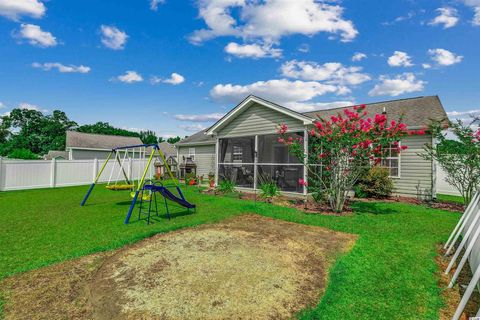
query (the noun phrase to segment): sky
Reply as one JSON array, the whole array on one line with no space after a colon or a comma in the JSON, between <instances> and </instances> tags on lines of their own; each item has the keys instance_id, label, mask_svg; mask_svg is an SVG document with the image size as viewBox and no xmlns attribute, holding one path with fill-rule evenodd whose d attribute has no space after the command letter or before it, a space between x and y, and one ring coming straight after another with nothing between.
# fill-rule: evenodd
<instances>
[{"instance_id":1,"label":"sky","mask_svg":"<svg viewBox=\"0 0 480 320\"><path fill-rule=\"evenodd\" d=\"M468 114L480 112L480 0L451 0L445 1L411 0L376 1L372 0L336 0L332 1L302 0L98 0L67 1L53 0L0 0L0 115L16 107L37 109L47 113L59 108L80 125L104 120L115 126L132 130L152 130L161 136L189 135L212 124L249 94L254 94L301 112L339 106L437 94L451 117L467 118Z\"/></svg>"}]
</instances>

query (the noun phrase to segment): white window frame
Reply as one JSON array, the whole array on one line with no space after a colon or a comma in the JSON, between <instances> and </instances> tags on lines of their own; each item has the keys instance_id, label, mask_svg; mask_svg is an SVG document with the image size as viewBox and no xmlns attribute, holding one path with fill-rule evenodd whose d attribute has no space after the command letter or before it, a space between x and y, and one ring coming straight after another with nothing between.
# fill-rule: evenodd
<instances>
[{"instance_id":1,"label":"white window frame","mask_svg":"<svg viewBox=\"0 0 480 320\"><path fill-rule=\"evenodd\" d=\"M188 150L188 157L193 161L195 161L196 150L195 147L189 147Z\"/></svg>"},{"instance_id":2,"label":"white window frame","mask_svg":"<svg viewBox=\"0 0 480 320\"><path fill-rule=\"evenodd\" d=\"M232 162L235 163L242 163L243 161L243 147L238 145L233 145L232 150ZM236 159L236 155L237 156L241 157L238 159Z\"/></svg>"},{"instance_id":3,"label":"white window frame","mask_svg":"<svg viewBox=\"0 0 480 320\"><path fill-rule=\"evenodd\" d=\"M389 170L389 177L394 179L398 179L401 178L401 153L402 152L398 151L397 156L392 156L392 148L390 145L389 150L389 155L388 157L384 157L383 160L390 160L388 163L390 164L389 166L385 166L382 162L382 166L383 166ZM392 175L391 176L391 171L392 167L391 166L391 160L396 160L397 160L398 166L398 173L396 176ZM401 148L401 142L398 143L398 148Z\"/></svg>"}]
</instances>

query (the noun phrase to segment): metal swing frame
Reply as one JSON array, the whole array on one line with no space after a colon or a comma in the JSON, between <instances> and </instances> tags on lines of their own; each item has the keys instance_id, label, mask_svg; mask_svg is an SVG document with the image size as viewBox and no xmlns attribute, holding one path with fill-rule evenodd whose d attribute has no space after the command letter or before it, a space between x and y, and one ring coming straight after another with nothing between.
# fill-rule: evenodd
<instances>
[{"instance_id":1,"label":"metal swing frame","mask_svg":"<svg viewBox=\"0 0 480 320\"><path fill-rule=\"evenodd\" d=\"M150 147L153 149L149 157L140 180L133 196L132 201L130 206L126 217L124 221L125 224L128 224L140 192L144 185L146 176L151 165L155 155L159 156L163 162L171 179L174 183L177 188L179 186L178 181L172 173L165 156L157 144L141 144L139 145L135 145L125 146L113 148L107 157L93 182L90 186L88 190L81 203L81 206L84 206L88 199L95 186L100 178L108 162L112 157L115 153L115 157L118 161L117 152L120 150L143 147L147 148ZM128 184L130 181L120 162L121 169Z\"/></svg>"}]
</instances>

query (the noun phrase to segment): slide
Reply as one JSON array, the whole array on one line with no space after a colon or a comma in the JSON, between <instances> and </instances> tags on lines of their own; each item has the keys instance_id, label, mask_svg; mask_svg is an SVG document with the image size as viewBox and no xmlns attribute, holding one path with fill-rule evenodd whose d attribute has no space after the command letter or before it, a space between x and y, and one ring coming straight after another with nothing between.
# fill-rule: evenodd
<instances>
[{"instance_id":1,"label":"slide","mask_svg":"<svg viewBox=\"0 0 480 320\"><path fill-rule=\"evenodd\" d=\"M184 199L180 198L179 198L166 188L162 186L152 186L151 190L161 192L162 196L172 201L177 203L186 208L188 208L192 209L196 207L195 205L190 203Z\"/></svg>"}]
</instances>

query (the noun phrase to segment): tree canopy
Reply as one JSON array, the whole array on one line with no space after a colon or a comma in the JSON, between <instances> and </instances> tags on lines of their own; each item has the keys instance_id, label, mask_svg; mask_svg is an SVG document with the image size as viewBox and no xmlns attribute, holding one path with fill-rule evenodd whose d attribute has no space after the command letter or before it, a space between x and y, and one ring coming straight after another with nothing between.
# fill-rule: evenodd
<instances>
[{"instance_id":1,"label":"tree canopy","mask_svg":"<svg viewBox=\"0 0 480 320\"><path fill-rule=\"evenodd\" d=\"M158 137L154 131L149 130L137 132L125 129L117 128L106 122L99 122L79 126L75 121L69 119L65 112L59 110L55 110L50 114L43 114L41 111L21 108L16 108L6 115L0 117L0 156L7 156L12 158L25 159L35 159L51 150L65 150L66 144L66 130L72 130L80 132L89 133L135 137L139 137L145 144L159 143L165 141L163 137ZM180 136L166 140L170 143L175 143L180 140Z\"/></svg>"}]
</instances>

